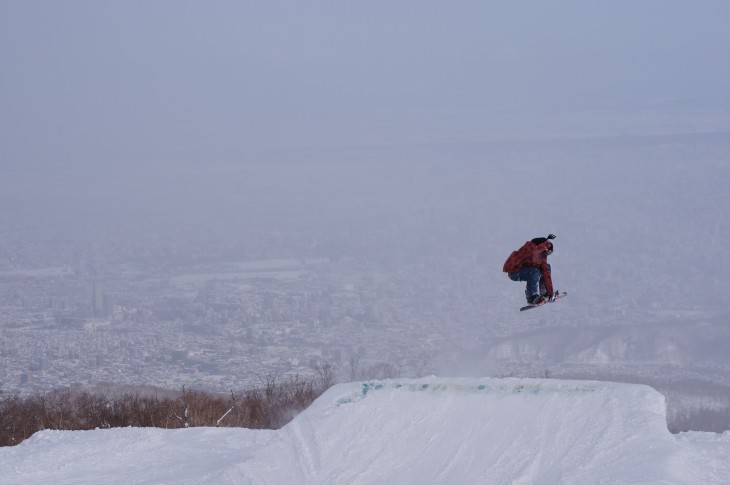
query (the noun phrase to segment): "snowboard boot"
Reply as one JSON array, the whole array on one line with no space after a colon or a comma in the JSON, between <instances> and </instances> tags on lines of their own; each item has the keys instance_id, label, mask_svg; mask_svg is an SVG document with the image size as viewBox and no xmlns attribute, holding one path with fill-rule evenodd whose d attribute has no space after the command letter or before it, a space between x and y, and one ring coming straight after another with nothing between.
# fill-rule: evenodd
<instances>
[{"instance_id":1,"label":"snowboard boot","mask_svg":"<svg viewBox=\"0 0 730 485\"><path fill-rule=\"evenodd\" d=\"M527 299L528 304L535 305L537 305L543 302L545 298L539 294L530 295Z\"/></svg>"}]
</instances>

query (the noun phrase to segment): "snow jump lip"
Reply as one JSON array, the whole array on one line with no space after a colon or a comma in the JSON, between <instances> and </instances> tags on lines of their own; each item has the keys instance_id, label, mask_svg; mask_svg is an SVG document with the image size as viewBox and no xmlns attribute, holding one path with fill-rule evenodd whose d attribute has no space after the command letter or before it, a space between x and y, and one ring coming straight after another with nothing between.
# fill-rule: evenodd
<instances>
[{"instance_id":1,"label":"snow jump lip","mask_svg":"<svg viewBox=\"0 0 730 485\"><path fill-rule=\"evenodd\" d=\"M504 394L516 394L527 393L535 395L555 393L570 394L596 392L598 387L585 383L568 383L555 385L551 382L539 381L529 382L524 380L514 383L504 379L487 382L481 382L472 383L467 381L461 382L455 380L428 382L401 381L397 380L389 381L367 381L360 383L360 392L337 399L336 406L352 403L365 397L370 393L387 389L426 393L454 393L459 394L474 393L487 395Z\"/></svg>"}]
</instances>

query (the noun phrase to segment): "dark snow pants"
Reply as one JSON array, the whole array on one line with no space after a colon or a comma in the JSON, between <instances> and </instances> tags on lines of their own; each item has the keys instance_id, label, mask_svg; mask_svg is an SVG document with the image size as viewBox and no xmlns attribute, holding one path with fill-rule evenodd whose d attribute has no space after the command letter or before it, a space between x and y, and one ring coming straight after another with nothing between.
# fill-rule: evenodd
<instances>
[{"instance_id":1,"label":"dark snow pants","mask_svg":"<svg viewBox=\"0 0 730 485\"><path fill-rule=\"evenodd\" d=\"M527 283L525 293L528 300L530 296L538 293L538 286L540 295L545 295L546 289L539 268L532 266L526 266L515 272L507 274L509 278L514 281L523 281ZM548 263L548 270L550 271L551 267Z\"/></svg>"}]
</instances>

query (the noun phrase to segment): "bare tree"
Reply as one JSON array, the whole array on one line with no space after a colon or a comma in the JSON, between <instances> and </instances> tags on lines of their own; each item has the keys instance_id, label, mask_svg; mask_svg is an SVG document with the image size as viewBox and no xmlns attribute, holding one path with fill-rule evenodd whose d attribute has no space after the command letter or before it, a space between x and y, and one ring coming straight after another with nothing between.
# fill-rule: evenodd
<instances>
[{"instance_id":1,"label":"bare tree","mask_svg":"<svg viewBox=\"0 0 730 485\"><path fill-rule=\"evenodd\" d=\"M184 428L188 428L190 424L189 423L189 407L187 399L185 385L183 385L182 390L182 403L184 408L182 418L176 411L173 407L170 408L171 412L170 417L179 420Z\"/></svg>"},{"instance_id":2,"label":"bare tree","mask_svg":"<svg viewBox=\"0 0 730 485\"><path fill-rule=\"evenodd\" d=\"M220 427L219 426L221 422L237 405L237 398L231 389L231 398L232 404L230 408L216 421L216 427Z\"/></svg>"},{"instance_id":3,"label":"bare tree","mask_svg":"<svg viewBox=\"0 0 730 485\"><path fill-rule=\"evenodd\" d=\"M328 389L334 385L336 381L335 376L334 368L331 363L327 362L317 366L318 379L320 388L322 392Z\"/></svg>"}]
</instances>

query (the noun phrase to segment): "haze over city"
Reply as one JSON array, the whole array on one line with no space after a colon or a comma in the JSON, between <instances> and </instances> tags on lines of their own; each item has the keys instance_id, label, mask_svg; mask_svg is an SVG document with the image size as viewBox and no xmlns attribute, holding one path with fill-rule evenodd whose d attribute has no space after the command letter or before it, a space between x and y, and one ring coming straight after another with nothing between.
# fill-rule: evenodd
<instances>
[{"instance_id":1,"label":"haze over city","mask_svg":"<svg viewBox=\"0 0 730 485\"><path fill-rule=\"evenodd\" d=\"M720 1L510 2L364 2L0 1L0 392L5 395L66 387L143 386L175 390L183 385L222 393L259 383L266 376L315 375L324 363L333 365L341 382L358 377L548 377L649 383L667 397L669 429L723 432L730 427L730 320L726 242L730 237L730 65L728 61L730 4ZM551 262L555 287L570 296L549 306L520 314L525 289L502 274L503 260L528 239L557 234Z\"/></svg>"}]
</instances>

